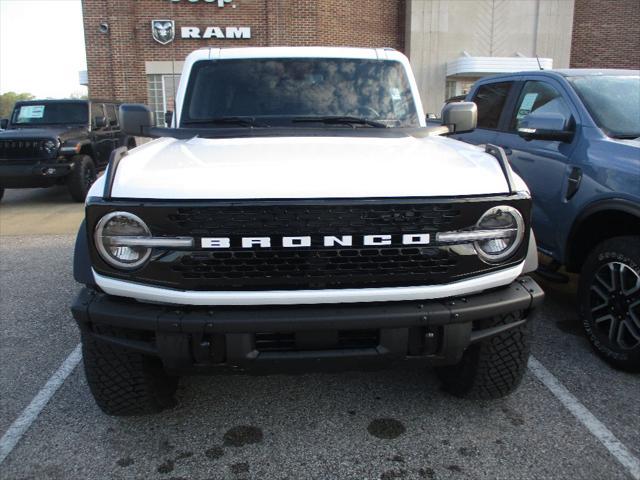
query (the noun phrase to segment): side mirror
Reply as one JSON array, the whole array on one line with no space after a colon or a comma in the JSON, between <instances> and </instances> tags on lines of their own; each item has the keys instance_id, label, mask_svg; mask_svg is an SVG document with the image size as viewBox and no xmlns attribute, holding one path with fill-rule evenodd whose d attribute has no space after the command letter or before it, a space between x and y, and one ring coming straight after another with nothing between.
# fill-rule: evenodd
<instances>
[{"instance_id":1,"label":"side mirror","mask_svg":"<svg viewBox=\"0 0 640 480\"><path fill-rule=\"evenodd\" d=\"M451 133L462 133L469 132L475 129L477 125L477 105L473 102L455 102L446 104L443 108L441 116L442 120L442 125L450 127L452 129Z\"/></svg>"},{"instance_id":2,"label":"side mirror","mask_svg":"<svg viewBox=\"0 0 640 480\"><path fill-rule=\"evenodd\" d=\"M523 118L520 122L518 129L518 135L528 141L536 139L541 140L567 142L571 141L574 133L569 124L569 120L563 115L559 113L539 113L533 112Z\"/></svg>"},{"instance_id":3,"label":"side mirror","mask_svg":"<svg viewBox=\"0 0 640 480\"><path fill-rule=\"evenodd\" d=\"M0 119L0 129L6 129L8 126L8 119L4 118L2 119Z\"/></svg>"},{"instance_id":4,"label":"side mirror","mask_svg":"<svg viewBox=\"0 0 640 480\"><path fill-rule=\"evenodd\" d=\"M98 117L94 117L94 128L99 129L105 128L107 125L107 120L105 117L97 116Z\"/></svg>"},{"instance_id":5,"label":"side mirror","mask_svg":"<svg viewBox=\"0 0 640 480\"><path fill-rule=\"evenodd\" d=\"M173 112L171 111L166 111L164 115L165 122L168 127L171 127L173 118Z\"/></svg>"},{"instance_id":6,"label":"side mirror","mask_svg":"<svg viewBox=\"0 0 640 480\"><path fill-rule=\"evenodd\" d=\"M148 130L154 126L153 114L149 108L142 104L122 104L119 108L120 125L123 132L128 135L133 136L148 136Z\"/></svg>"}]
</instances>

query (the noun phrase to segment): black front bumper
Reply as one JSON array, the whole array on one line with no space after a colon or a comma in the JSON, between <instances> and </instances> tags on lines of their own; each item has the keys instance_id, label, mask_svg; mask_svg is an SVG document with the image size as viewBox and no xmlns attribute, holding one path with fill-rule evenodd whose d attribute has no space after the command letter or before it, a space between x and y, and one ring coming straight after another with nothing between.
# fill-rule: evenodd
<instances>
[{"instance_id":1,"label":"black front bumper","mask_svg":"<svg viewBox=\"0 0 640 480\"><path fill-rule=\"evenodd\" d=\"M3 160L0 158L0 188L28 188L54 185L58 180L67 176L73 168L73 163L68 161L58 162L50 160L33 160L33 162L3 164Z\"/></svg>"},{"instance_id":2,"label":"black front bumper","mask_svg":"<svg viewBox=\"0 0 640 480\"><path fill-rule=\"evenodd\" d=\"M230 370L275 370L341 369L349 359L352 364L386 364L398 360L422 360L432 364L455 364L469 345L526 322L532 310L543 300L544 293L530 277L521 277L510 285L471 296L425 301L249 307L184 307L155 305L107 295L88 288L83 289L72 306L72 312L84 336L161 358L166 368L175 371L187 372L211 367ZM491 328L480 328L478 320L519 311L513 322ZM101 326L117 327L106 331L111 332L126 329L137 332L136 340L105 331Z\"/></svg>"}]
</instances>

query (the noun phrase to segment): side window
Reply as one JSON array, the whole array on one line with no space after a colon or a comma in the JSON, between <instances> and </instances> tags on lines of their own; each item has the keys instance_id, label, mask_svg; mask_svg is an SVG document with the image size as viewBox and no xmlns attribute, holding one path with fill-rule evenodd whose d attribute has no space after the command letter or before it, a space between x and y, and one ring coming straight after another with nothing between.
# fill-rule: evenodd
<instances>
[{"instance_id":1,"label":"side window","mask_svg":"<svg viewBox=\"0 0 640 480\"><path fill-rule=\"evenodd\" d=\"M478 108L478 120L477 124L478 128L491 129L497 129L502 111L513 82L502 82L498 83L493 83L480 86L474 95L473 100L476 104Z\"/></svg>"},{"instance_id":2,"label":"side window","mask_svg":"<svg viewBox=\"0 0 640 480\"><path fill-rule=\"evenodd\" d=\"M106 106L108 125L117 129L118 125L118 120L115 106L112 104L107 104Z\"/></svg>"},{"instance_id":3,"label":"side window","mask_svg":"<svg viewBox=\"0 0 640 480\"><path fill-rule=\"evenodd\" d=\"M92 117L91 119L92 123L92 127L96 129L99 129L104 128L96 125L96 118L99 117L103 118L107 116L105 114L104 105L102 104L92 104L91 107Z\"/></svg>"},{"instance_id":4,"label":"side window","mask_svg":"<svg viewBox=\"0 0 640 480\"><path fill-rule=\"evenodd\" d=\"M511 121L510 126L510 131L517 131L520 123L523 118L532 112L549 113L558 113L562 115L568 120L571 116L571 112L566 102L555 88L546 82L538 81L527 81L518 100L514 116Z\"/></svg>"}]
</instances>

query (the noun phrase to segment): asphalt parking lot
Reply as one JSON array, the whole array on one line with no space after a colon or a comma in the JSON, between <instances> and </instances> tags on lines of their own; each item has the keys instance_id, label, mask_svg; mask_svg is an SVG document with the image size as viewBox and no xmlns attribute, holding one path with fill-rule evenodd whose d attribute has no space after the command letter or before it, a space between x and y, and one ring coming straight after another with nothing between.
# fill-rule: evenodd
<instances>
[{"instance_id":1,"label":"asphalt parking lot","mask_svg":"<svg viewBox=\"0 0 640 480\"><path fill-rule=\"evenodd\" d=\"M592 354L573 309L573 284L557 285L541 282L548 296L534 323L533 362L520 390L508 398L490 402L474 402L455 399L441 392L433 372L399 367L379 372L256 377L188 377L181 382L178 407L159 415L124 419L107 417L98 410L89 392L80 361L39 413L0 466L1 479L248 479L465 479L525 479L564 478L607 479L640 478L640 376L614 371ZM72 277L72 253L76 230L82 218L82 205L71 203L64 188L45 190L6 191L0 210L0 434L8 431L77 346L80 337L67 308L78 288Z\"/></svg>"}]
</instances>

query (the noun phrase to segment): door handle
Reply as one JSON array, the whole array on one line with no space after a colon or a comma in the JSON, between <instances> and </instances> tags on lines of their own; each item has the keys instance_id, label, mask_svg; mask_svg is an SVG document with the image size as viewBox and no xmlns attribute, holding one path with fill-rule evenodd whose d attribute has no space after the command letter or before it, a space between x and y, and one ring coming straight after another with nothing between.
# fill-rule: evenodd
<instances>
[{"instance_id":1,"label":"door handle","mask_svg":"<svg viewBox=\"0 0 640 480\"><path fill-rule=\"evenodd\" d=\"M582 177L582 172L580 168L576 167L571 167L571 169L567 179L568 184L565 198L568 202L577 192L580 186Z\"/></svg>"}]
</instances>

